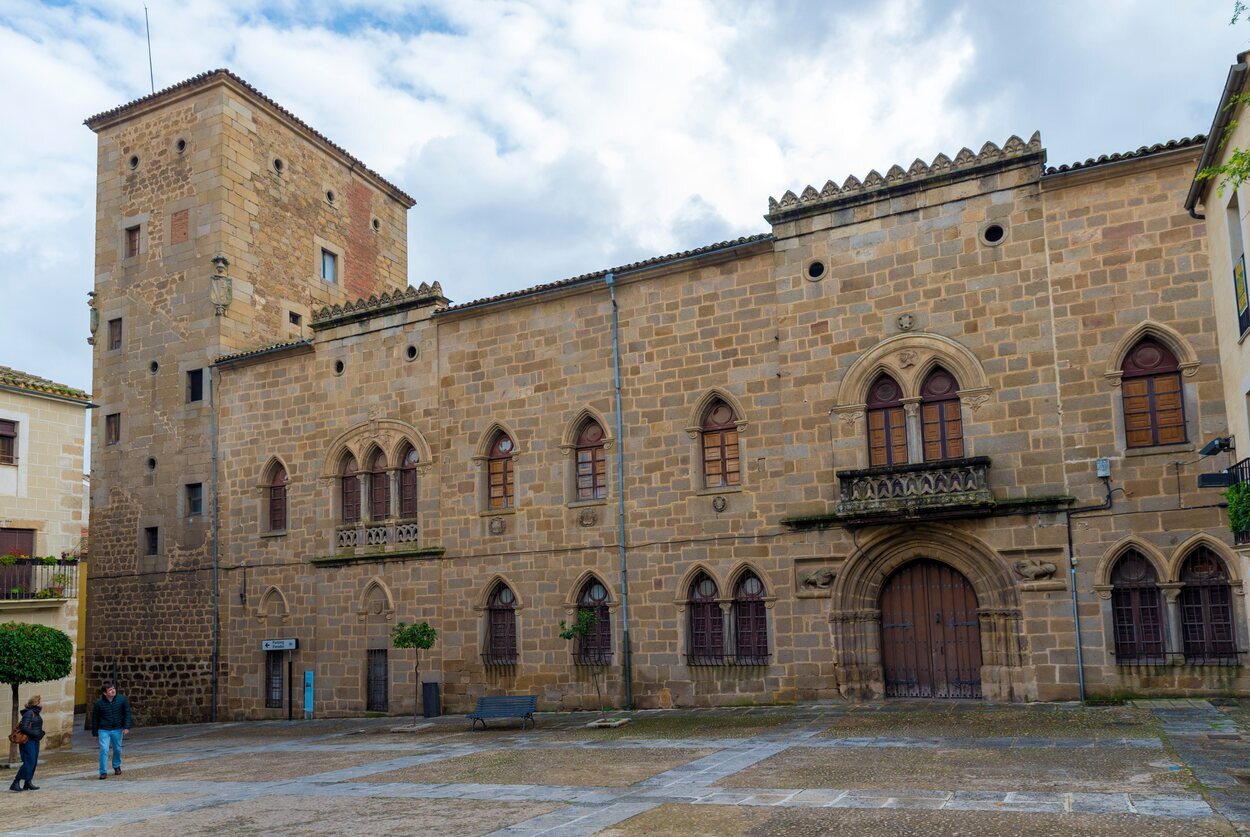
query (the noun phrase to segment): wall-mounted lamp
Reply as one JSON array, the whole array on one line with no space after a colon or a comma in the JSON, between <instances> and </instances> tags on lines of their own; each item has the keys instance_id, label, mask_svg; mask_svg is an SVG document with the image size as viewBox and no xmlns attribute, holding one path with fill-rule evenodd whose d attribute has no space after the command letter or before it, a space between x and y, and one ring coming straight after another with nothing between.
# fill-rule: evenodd
<instances>
[{"instance_id":1,"label":"wall-mounted lamp","mask_svg":"<svg viewBox=\"0 0 1250 837\"><path fill-rule=\"evenodd\" d=\"M1232 446L1232 437L1226 436L1224 437L1216 437L1206 443L1199 451L1201 457L1211 456L1230 449Z\"/></svg>"}]
</instances>

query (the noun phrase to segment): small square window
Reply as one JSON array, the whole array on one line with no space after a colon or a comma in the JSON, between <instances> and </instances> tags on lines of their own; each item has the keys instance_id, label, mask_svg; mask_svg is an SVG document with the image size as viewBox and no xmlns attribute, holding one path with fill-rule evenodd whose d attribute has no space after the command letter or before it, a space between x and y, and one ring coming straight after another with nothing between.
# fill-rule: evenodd
<instances>
[{"instance_id":1,"label":"small square window","mask_svg":"<svg viewBox=\"0 0 1250 837\"><path fill-rule=\"evenodd\" d=\"M202 483L194 483L185 485L186 499L186 513L188 517L193 517L203 515L203 487Z\"/></svg>"},{"instance_id":2,"label":"small square window","mask_svg":"<svg viewBox=\"0 0 1250 837\"><path fill-rule=\"evenodd\" d=\"M120 413L116 413L106 415L105 420L105 445L115 445L119 443L120 439Z\"/></svg>"},{"instance_id":3,"label":"small square window","mask_svg":"<svg viewBox=\"0 0 1250 837\"><path fill-rule=\"evenodd\" d=\"M17 422L10 420L0 420L0 465L17 465L16 451L17 447Z\"/></svg>"},{"instance_id":4,"label":"small square window","mask_svg":"<svg viewBox=\"0 0 1250 837\"><path fill-rule=\"evenodd\" d=\"M140 235L141 227L137 225L125 229L125 241L126 257L129 258L139 255L140 251L141 237Z\"/></svg>"},{"instance_id":5,"label":"small square window","mask_svg":"<svg viewBox=\"0 0 1250 837\"><path fill-rule=\"evenodd\" d=\"M121 348L122 342L122 318L109 320L108 325L108 346L109 350L117 350Z\"/></svg>"},{"instance_id":6,"label":"small square window","mask_svg":"<svg viewBox=\"0 0 1250 837\"><path fill-rule=\"evenodd\" d=\"M288 314L290 324L299 327L302 323L302 316L298 313L291 310Z\"/></svg>"},{"instance_id":7,"label":"small square window","mask_svg":"<svg viewBox=\"0 0 1250 837\"><path fill-rule=\"evenodd\" d=\"M198 402L203 400L203 369L191 370L186 373L187 385L186 391L187 397L187 403L191 403Z\"/></svg>"},{"instance_id":8,"label":"small square window","mask_svg":"<svg viewBox=\"0 0 1250 837\"><path fill-rule=\"evenodd\" d=\"M337 272L337 255L329 250L323 248L321 251L321 278L325 281L332 283L336 282Z\"/></svg>"},{"instance_id":9,"label":"small square window","mask_svg":"<svg viewBox=\"0 0 1250 837\"><path fill-rule=\"evenodd\" d=\"M146 527L144 530L144 554L150 556L159 554L159 527Z\"/></svg>"}]
</instances>

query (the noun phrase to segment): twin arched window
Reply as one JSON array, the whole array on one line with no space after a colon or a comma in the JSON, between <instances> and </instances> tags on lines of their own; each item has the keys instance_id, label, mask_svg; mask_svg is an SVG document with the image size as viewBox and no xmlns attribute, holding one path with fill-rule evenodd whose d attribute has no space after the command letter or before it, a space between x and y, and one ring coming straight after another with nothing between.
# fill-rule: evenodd
<instances>
[{"instance_id":1,"label":"twin arched window","mask_svg":"<svg viewBox=\"0 0 1250 837\"><path fill-rule=\"evenodd\" d=\"M1185 443L1187 439L1180 368L1175 354L1157 340L1147 337L1139 341L1129 352L1122 366L1121 382L1126 442L1127 447L1134 448Z\"/></svg>"},{"instance_id":2,"label":"twin arched window","mask_svg":"<svg viewBox=\"0 0 1250 837\"><path fill-rule=\"evenodd\" d=\"M767 613L763 584L757 575L748 571L742 575L735 586L731 609L733 649L726 649L725 614L720 601L718 588L714 580L706 573L700 573L692 580L687 598L688 622L688 660L690 665L717 665L731 659L742 665L766 665L769 658L767 627Z\"/></svg>"},{"instance_id":3,"label":"twin arched window","mask_svg":"<svg viewBox=\"0 0 1250 837\"><path fill-rule=\"evenodd\" d=\"M923 460L927 462L959 458L965 455L963 440L961 405L958 394L959 386L954 376L941 367L935 367L925 378L920 387L920 437ZM866 400L869 456L869 467L904 465L909 462L907 419L902 388L890 374L882 373L871 386Z\"/></svg>"},{"instance_id":4,"label":"twin arched window","mask_svg":"<svg viewBox=\"0 0 1250 837\"><path fill-rule=\"evenodd\" d=\"M516 598L509 586L500 580L492 591L487 603L487 625L486 646L483 652L483 661L488 666L514 666L517 662Z\"/></svg>"},{"instance_id":5,"label":"twin arched window","mask_svg":"<svg viewBox=\"0 0 1250 837\"><path fill-rule=\"evenodd\" d=\"M740 485L740 460L738 436L738 418L733 408L722 399L714 399L705 410L700 423L704 488L736 487Z\"/></svg>"},{"instance_id":6,"label":"twin arched window","mask_svg":"<svg viewBox=\"0 0 1250 837\"><path fill-rule=\"evenodd\" d=\"M1223 560L1209 547L1201 545L1187 555L1180 569L1179 613L1172 613L1180 622L1183 655L1187 663L1236 663L1237 657L1229 579ZM1117 561L1111 573L1115 652L1119 663L1156 663L1166 661L1167 651L1164 610L1157 572L1149 560L1137 550L1127 550Z\"/></svg>"}]
</instances>

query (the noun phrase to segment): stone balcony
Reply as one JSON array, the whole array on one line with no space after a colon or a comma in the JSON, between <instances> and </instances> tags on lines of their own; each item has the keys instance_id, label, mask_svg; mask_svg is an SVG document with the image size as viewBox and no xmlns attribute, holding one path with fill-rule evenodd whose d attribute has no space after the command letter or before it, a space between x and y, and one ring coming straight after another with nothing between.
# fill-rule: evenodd
<instances>
[{"instance_id":1,"label":"stone balcony","mask_svg":"<svg viewBox=\"0 0 1250 837\"><path fill-rule=\"evenodd\" d=\"M996 502L988 484L990 461L989 457L971 457L935 462L877 467L837 472L841 498L836 508L836 517L846 522L884 520L900 520L977 515L993 512Z\"/></svg>"}]
</instances>

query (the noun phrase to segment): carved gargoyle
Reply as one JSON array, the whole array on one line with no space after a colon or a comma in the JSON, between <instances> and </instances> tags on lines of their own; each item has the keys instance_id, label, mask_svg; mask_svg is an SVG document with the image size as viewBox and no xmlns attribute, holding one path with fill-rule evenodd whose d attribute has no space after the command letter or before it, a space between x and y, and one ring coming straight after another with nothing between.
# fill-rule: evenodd
<instances>
[{"instance_id":1,"label":"carved gargoyle","mask_svg":"<svg viewBox=\"0 0 1250 837\"><path fill-rule=\"evenodd\" d=\"M1057 570L1056 564L1049 562L1041 562L1034 559L1015 561L1014 568L1020 577L1033 581L1037 581L1052 577Z\"/></svg>"},{"instance_id":2,"label":"carved gargoyle","mask_svg":"<svg viewBox=\"0 0 1250 837\"><path fill-rule=\"evenodd\" d=\"M832 586L835 576L834 570L823 568L804 574L800 582L800 586L805 589L828 589Z\"/></svg>"}]
</instances>

